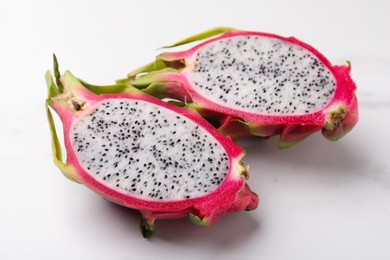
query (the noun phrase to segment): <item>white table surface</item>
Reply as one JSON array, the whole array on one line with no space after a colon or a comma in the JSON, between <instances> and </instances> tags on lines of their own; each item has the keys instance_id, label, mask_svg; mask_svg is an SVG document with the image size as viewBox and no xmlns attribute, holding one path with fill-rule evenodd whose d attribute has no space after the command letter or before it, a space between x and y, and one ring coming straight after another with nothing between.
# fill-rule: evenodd
<instances>
[{"instance_id":1,"label":"white table surface","mask_svg":"<svg viewBox=\"0 0 390 260\"><path fill-rule=\"evenodd\" d=\"M390 259L390 79L390 30L389 1L242 1L82 1L0 1L0 121L0 259L307 259ZM52 163L49 133L44 107L46 92L44 72L51 67L51 54L57 53L62 70L69 69L77 76L97 84L107 84L126 75L129 70L152 60L157 53L156 48L209 28L220 25L274 33L286 36L292 35L315 46L335 64L344 63L346 59L352 61L352 75L358 87L357 93L360 107L360 121L354 130L338 142L329 142L318 133L290 149L281 151L275 147L276 138L268 141L248 140L239 143L248 150L245 162L251 166L250 187L260 195L261 201L258 210L231 214L210 228L198 227L186 219L172 221L159 221L156 236L149 240L142 239L138 231L138 214L105 201L84 187L67 180Z\"/></svg>"}]
</instances>

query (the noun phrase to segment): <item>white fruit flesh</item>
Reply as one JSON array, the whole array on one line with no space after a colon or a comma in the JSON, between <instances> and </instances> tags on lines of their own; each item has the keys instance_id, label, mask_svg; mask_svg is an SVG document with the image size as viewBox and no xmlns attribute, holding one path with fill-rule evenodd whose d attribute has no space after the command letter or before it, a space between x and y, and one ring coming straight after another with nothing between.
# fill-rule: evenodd
<instances>
[{"instance_id":1,"label":"white fruit flesh","mask_svg":"<svg viewBox=\"0 0 390 260\"><path fill-rule=\"evenodd\" d=\"M91 112L83 118L75 122L70 135L73 148L81 166L94 178L117 191L143 199L158 201L180 200L202 196L214 192L221 184L229 171L229 159L225 150L221 144L217 142L212 135L191 120L166 108L149 103L145 101L124 99L111 99L98 104Z\"/></svg>"},{"instance_id":2,"label":"white fruit flesh","mask_svg":"<svg viewBox=\"0 0 390 260\"><path fill-rule=\"evenodd\" d=\"M336 83L333 75L325 65L314 55L306 49L294 44L274 38L259 36L236 36L217 41L200 48L193 57L193 67L190 73L190 79L194 88L200 93L216 103L244 111L269 115L297 115L310 113L321 110L332 100L335 90Z\"/></svg>"}]
</instances>

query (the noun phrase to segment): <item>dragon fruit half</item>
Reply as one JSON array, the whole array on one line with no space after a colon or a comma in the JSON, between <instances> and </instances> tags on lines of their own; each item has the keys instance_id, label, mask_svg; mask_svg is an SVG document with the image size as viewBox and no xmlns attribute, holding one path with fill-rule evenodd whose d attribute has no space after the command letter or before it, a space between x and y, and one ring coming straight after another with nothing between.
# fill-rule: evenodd
<instances>
[{"instance_id":1,"label":"dragon fruit half","mask_svg":"<svg viewBox=\"0 0 390 260\"><path fill-rule=\"evenodd\" d=\"M228 212L256 209L259 198L246 186L247 168L240 161L244 154L242 149L220 133L195 112L185 108L180 108L152 97L138 90L119 85L108 87L100 87L88 85L92 92L69 72L60 77L57 69L55 73L57 80L56 85L49 71L46 76L48 86L47 113L51 131L54 162L69 179L83 184L112 202L141 211L142 217L141 230L144 237L149 237L155 229L154 223L156 219L167 219L188 216L196 223L204 225L212 224ZM65 164L62 159L61 148L49 106L57 112L63 124L65 149L67 156Z\"/></svg>"},{"instance_id":2,"label":"dragon fruit half","mask_svg":"<svg viewBox=\"0 0 390 260\"><path fill-rule=\"evenodd\" d=\"M331 140L337 140L353 128L358 119L357 100L355 96L356 87L350 76L350 65L332 66L330 62L314 48L292 37L288 38L266 33L241 31L229 28L219 27L188 38L168 47L173 47L224 33L219 36L208 40L186 51L162 53L155 61L130 73L127 81L145 92L161 98L167 97L181 100L207 118L216 118L223 133L237 139L253 135L265 137L280 135L279 146L283 148L291 146L314 132L321 130L324 136Z\"/></svg>"}]
</instances>

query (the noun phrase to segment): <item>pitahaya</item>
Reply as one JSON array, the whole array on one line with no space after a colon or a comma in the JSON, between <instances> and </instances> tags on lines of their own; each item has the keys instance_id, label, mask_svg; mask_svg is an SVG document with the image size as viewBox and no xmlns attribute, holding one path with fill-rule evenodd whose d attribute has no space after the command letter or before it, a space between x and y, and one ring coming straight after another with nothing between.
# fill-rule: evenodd
<instances>
[{"instance_id":1,"label":"pitahaya","mask_svg":"<svg viewBox=\"0 0 390 260\"><path fill-rule=\"evenodd\" d=\"M155 229L154 223L156 219L168 219L188 216L198 224L211 225L228 212L256 209L259 199L244 182L247 177L247 167L240 161L244 154L242 149L216 130L195 112L185 108L180 108L152 97L138 90L119 85L108 87L87 86L96 93L91 92L68 71L61 78L56 68L57 84L56 86L49 71L46 76L48 87L47 112L52 138L52 145L55 163L69 179L83 184L112 202L141 211L142 217L141 230L144 237L149 237ZM62 159L61 148L49 106L55 110L63 123L64 141L67 156L65 164ZM120 94L107 94L107 92L123 92Z\"/></svg>"},{"instance_id":2,"label":"pitahaya","mask_svg":"<svg viewBox=\"0 0 390 260\"><path fill-rule=\"evenodd\" d=\"M224 33L218 37L210 39L186 51L162 53L153 62L130 73L126 81L148 93L161 98L168 97L183 101L206 117L218 118L221 132L236 139L252 135L265 137L280 135L279 146L283 148L291 146L314 132L321 130L324 136L331 140L337 140L353 128L358 119L357 100L355 96L356 87L350 76L350 65L332 66L330 62L314 48L292 37L287 38L267 33L240 31L229 28L216 28L188 38L168 47L173 47Z\"/></svg>"}]
</instances>

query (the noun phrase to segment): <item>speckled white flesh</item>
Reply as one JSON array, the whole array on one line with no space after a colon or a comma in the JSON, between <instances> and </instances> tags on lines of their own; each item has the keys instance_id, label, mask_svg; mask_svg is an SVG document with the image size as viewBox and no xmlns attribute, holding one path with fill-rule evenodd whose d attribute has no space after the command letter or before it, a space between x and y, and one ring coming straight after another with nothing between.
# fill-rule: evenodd
<instances>
[{"instance_id":1,"label":"speckled white flesh","mask_svg":"<svg viewBox=\"0 0 390 260\"><path fill-rule=\"evenodd\" d=\"M271 115L297 115L310 113L321 110L332 100L335 90L335 80L328 68L321 63L319 59L307 50L297 45L274 38L259 36L236 36L217 41L200 48L194 56L194 66L190 76L194 87L198 92L215 102L229 107L250 112Z\"/></svg>"},{"instance_id":2,"label":"speckled white flesh","mask_svg":"<svg viewBox=\"0 0 390 260\"><path fill-rule=\"evenodd\" d=\"M225 150L207 131L185 117L168 109L144 101L124 99L111 99L98 104L89 114L75 123L70 136L75 153L82 167L92 176L101 182L115 190L138 198L156 201L167 201L194 198L212 193L219 187L225 178L229 168L229 159Z\"/></svg>"}]
</instances>

